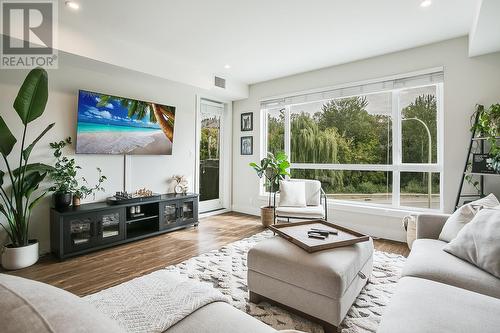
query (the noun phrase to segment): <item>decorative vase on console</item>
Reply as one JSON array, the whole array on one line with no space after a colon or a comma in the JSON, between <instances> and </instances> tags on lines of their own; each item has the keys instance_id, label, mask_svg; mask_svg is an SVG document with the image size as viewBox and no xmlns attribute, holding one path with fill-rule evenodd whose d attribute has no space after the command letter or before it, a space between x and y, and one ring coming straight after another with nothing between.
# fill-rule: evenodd
<instances>
[{"instance_id":1,"label":"decorative vase on console","mask_svg":"<svg viewBox=\"0 0 500 333\"><path fill-rule=\"evenodd\" d=\"M174 188L174 192L177 194L186 194L188 190L188 182L184 175L176 175L171 178L176 182L176 184Z\"/></svg>"},{"instance_id":2,"label":"decorative vase on console","mask_svg":"<svg viewBox=\"0 0 500 333\"><path fill-rule=\"evenodd\" d=\"M73 206L77 207L81 205L81 198L75 195L73 195L73 197L72 202Z\"/></svg>"}]
</instances>

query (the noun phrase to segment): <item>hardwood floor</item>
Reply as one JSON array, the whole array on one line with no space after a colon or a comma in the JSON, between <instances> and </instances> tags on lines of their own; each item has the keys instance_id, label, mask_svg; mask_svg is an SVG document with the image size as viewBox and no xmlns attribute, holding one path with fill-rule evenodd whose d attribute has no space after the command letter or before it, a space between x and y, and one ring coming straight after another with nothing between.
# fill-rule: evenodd
<instances>
[{"instance_id":1,"label":"hardwood floor","mask_svg":"<svg viewBox=\"0 0 500 333\"><path fill-rule=\"evenodd\" d=\"M181 230L169 233L66 260L61 262L51 256L42 257L36 265L17 271L8 273L47 283L62 288L79 296L84 296L110 287L165 267L171 265L176 264L205 252L217 249L229 243L249 236L264 230L258 217L237 213L228 213L202 219L198 227ZM384 240L375 240L375 247L382 251L408 255L406 244Z\"/></svg>"},{"instance_id":2,"label":"hardwood floor","mask_svg":"<svg viewBox=\"0 0 500 333\"><path fill-rule=\"evenodd\" d=\"M403 256L408 257L410 251L406 243L403 243L395 241L382 239L375 239L374 242L374 246L377 250L385 252L398 254Z\"/></svg>"}]
</instances>

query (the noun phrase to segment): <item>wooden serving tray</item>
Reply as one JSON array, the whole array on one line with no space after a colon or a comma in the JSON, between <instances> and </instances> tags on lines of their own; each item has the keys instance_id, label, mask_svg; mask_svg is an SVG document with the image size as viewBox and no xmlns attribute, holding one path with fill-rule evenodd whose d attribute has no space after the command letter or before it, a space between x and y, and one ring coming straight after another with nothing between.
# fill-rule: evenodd
<instances>
[{"instance_id":1,"label":"wooden serving tray","mask_svg":"<svg viewBox=\"0 0 500 333\"><path fill-rule=\"evenodd\" d=\"M339 247L348 246L360 242L369 241L369 236L354 231L323 220L310 220L312 221L292 222L294 223L272 225L268 228L285 239L300 247L310 253ZM309 238L307 232L312 228L316 228L328 230L334 229L338 231L337 235L330 234L326 239L322 240L321 239Z\"/></svg>"}]
</instances>

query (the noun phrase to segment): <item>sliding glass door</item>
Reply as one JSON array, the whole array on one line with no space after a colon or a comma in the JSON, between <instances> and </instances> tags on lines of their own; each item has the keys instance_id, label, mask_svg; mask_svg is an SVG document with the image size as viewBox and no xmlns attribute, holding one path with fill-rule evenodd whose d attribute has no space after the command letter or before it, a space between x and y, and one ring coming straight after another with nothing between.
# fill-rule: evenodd
<instances>
[{"instance_id":1,"label":"sliding glass door","mask_svg":"<svg viewBox=\"0 0 500 333\"><path fill-rule=\"evenodd\" d=\"M200 106L199 125L200 131L199 135L200 139L199 147L199 183L200 205L200 211L205 212L222 208L221 191L221 183L222 165L221 161L222 151L222 128L224 109L224 104L201 99Z\"/></svg>"}]
</instances>

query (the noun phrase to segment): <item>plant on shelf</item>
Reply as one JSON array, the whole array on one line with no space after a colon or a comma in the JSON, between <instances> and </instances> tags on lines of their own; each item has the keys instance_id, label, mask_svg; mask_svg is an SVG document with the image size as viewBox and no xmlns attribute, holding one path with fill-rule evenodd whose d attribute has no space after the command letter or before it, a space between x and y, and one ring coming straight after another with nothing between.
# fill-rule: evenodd
<instances>
[{"instance_id":1,"label":"plant on shelf","mask_svg":"<svg viewBox=\"0 0 500 333\"><path fill-rule=\"evenodd\" d=\"M35 138L31 144L26 145L26 137L28 130L28 125L42 115L46 107L48 96L48 81L47 72L41 68L35 68L29 72L18 93L13 105L23 125L22 130L23 132L20 145L18 166L13 170L13 158L9 161L8 157L12 151L17 141L1 115L0 118L0 152L5 163L6 170L0 170L0 213L5 216L8 225L0 224L5 230L11 243L4 247L2 257L2 266L7 269L17 269L33 265L38 259L38 241L29 239L29 229L32 211L45 195L48 192L40 188L42 182L53 167L39 163L29 163L29 159L34 147L41 139L55 124L50 124ZM8 176L4 184L4 175Z\"/></svg>"},{"instance_id":2,"label":"plant on shelf","mask_svg":"<svg viewBox=\"0 0 500 333\"><path fill-rule=\"evenodd\" d=\"M483 105L477 105L476 110L471 119L473 120L477 119L471 129L471 131L475 131L489 143L489 151L492 161L492 166L496 173L500 173L500 147L499 143L500 135L500 104L492 104L488 109L485 109Z\"/></svg>"},{"instance_id":3,"label":"plant on shelf","mask_svg":"<svg viewBox=\"0 0 500 333\"><path fill-rule=\"evenodd\" d=\"M265 178L265 186L268 192L268 205L264 207L261 207L261 219L264 226L270 225L274 220L274 209L276 198L276 193L279 188L279 181L285 178L285 176L290 176L288 170L290 166L287 155L283 152L279 152L275 155L269 152L266 157L261 160L259 164L253 162L249 164L257 173L260 179Z\"/></svg>"},{"instance_id":4,"label":"plant on shelf","mask_svg":"<svg viewBox=\"0 0 500 333\"><path fill-rule=\"evenodd\" d=\"M476 193L480 193L480 182L473 177L475 176L469 173L465 175L465 180L478 192ZM467 165L467 172L471 172L472 168L472 162L468 162Z\"/></svg>"},{"instance_id":5,"label":"plant on shelf","mask_svg":"<svg viewBox=\"0 0 500 333\"><path fill-rule=\"evenodd\" d=\"M81 168L76 162L74 158L69 158L63 154L63 149L67 146L72 144L72 139L69 137L58 142L50 143L50 147L54 150L53 154L56 159L56 162L50 175L55 184L48 190L54 192L54 200L56 207L61 208L68 207L73 199L73 206L80 206L80 200L92 195L95 197L95 193L106 190L102 186L106 179L106 176L102 175L102 170L97 167L98 175L97 184L91 187L85 177L78 178L78 172ZM79 185L81 181L84 185Z\"/></svg>"}]
</instances>

